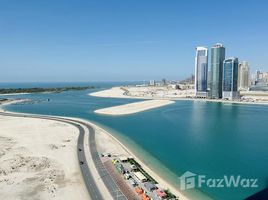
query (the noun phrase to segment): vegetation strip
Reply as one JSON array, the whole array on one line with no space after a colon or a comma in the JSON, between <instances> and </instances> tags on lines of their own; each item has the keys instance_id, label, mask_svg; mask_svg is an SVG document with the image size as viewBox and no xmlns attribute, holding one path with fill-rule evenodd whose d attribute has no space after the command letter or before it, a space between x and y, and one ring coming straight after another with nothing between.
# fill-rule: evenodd
<instances>
[{"instance_id":1,"label":"vegetation strip","mask_svg":"<svg viewBox=\"0 0 268 200\"><path fill-rule=\"evenodd\" d=\"M14 88L0 89L0 94L4 94L19 93L33 93L50 92L54 92L58 93L66 91L75 90L81 90L94 89L97 87L93 86L86 86L84 87L65 87L47 88L37 88L39 87L31 88Z\"/></svg>"}]
</instances>

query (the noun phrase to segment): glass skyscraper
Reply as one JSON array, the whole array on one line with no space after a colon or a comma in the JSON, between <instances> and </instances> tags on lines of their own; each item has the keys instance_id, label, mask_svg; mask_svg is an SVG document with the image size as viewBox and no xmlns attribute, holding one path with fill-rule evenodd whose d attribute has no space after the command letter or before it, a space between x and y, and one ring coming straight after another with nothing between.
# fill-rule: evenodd
<instances>
[{"instance_id":1,"label":"glass skyscraper","mask_svg":"<svg viewBox=\"0 0 268 200\"><path fill-rule=\"evenodd\" d=\"M209 97L214 99L218 99L222 98L222 86L223 68L223 62L225 59L225 47L221 44L218 43L212 47L211 50L211 60L210 85Z\"/></svg>"},{"instance_id":2,"label":"glass skyscraper","mask_svg":"<svg viewBox=\"0 0 268 200\"><path fill-rule=\"evenodd\" d=\"M238 98L238 58L230 58L223 61L223 97L221 98L226 99L233 100L237 98Z\"/></svg>"},{"instance_id":3,"label":"glass skyscraper","mask_svg":"<svg viewBox=\"0 0 268 200\"><path fill-rule=\"evenodd\" d=\"M196 48L195 67L195 93L196 97L200 97L204 98L208 95L206 95L207 90L207 86L208 68L208 49L204 47L198 47Z\"/></svg>"}]
</instances>

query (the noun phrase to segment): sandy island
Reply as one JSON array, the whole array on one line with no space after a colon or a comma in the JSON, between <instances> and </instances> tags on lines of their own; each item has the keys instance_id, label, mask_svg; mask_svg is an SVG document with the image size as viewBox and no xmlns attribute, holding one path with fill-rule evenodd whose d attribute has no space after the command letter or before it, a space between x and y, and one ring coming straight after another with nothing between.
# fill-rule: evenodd
<instances>
[{"instance_id":1,"label":"sandy island","mask_svg":"<svg viewBox=\"0 0 268 200\"><path fill-rule=\"evenodd\" d=\"M100 109L94 111L95 113L107 115L123 115L132 114L164 106L174 103L174 101L163 99L156 98L152 100L147 100L139 102L132 103L116 106ZM105 90L92 93L88 94L91 96L99 97L114 98L128 98L147 99L153 99L148 97L140 96L130 96L128 93L129 91L123 87L113 87L113 88Z\"/></svg>"},{"instance_id":2,"label":"sandy island","mask_svg":"<svg viewBox=\"0 0 268 200\"><path fill-rule=\"evenodd\" d=\"M147 101L136 102L122 105L105 108L96 110L94 112L99 114L112 115L124 115L136 113L147 110L151 109L168 105L174 103L174 101L166 100L145 100Z\"/></svg>"}]
</instances>

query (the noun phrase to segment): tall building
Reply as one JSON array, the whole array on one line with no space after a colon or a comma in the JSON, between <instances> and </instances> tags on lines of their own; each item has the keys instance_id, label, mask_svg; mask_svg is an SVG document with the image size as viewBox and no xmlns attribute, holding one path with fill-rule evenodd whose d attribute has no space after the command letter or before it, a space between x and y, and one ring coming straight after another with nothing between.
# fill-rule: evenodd
<instances>
[{"instance_id":1,"label":"tall building","mask_svg":"<svg viewBox=\"0 0 268 200\"><path fill-rule=\"evenodd\" d=\"M240 63L239 64L238 70L239 68L238 75L238 89L241 90L247 90L249 87L249 76L250 72L249 63L245 61L244 61Z\"/></svg>"},{"instance_id":2,"label":"tall building","mask_svg":"<svg viewBox=\"0 0 268 200\"><path fill-rule=\"evenodd\" d=\"M206 98L207 94L207 87L208 69L208 49L204 47L198 47L196 48L195 65L195 93L196 97Z\"/></svg>"},{"instance_id":3,"label":"tall building","mask_svg":"<svg viewBox=\"0 0 268 200\"><path fill-rule=\"evenodd\" d=\"M268 84L268 72L263 72L259 70L257 71L256 72L256 76L255 74L256 79L255 83L259 85L264 85Z\"/></svg>"},{"instance_id":4,"label":"tall building","mask_svg":"<svg viewBox=\"0 0 268 200\"><path fill-rule=\"evenodd\" d=\"M167 85L167 82L165 78L162 79L162 84L163 86Z\"/></svg>"},{"instance_id":5,"label":"tall building","mask_svg":"<svg viewBox=\"0 0 268 200\"><path fill-rule=\"evenodd\" d=\"M150 86L155 86L155 80L150 80L149 83Z\"/></svg>"},{"instance_id":6,"label":"tall building","mask_svg":"<svg viewBox=\"0 0 268 200\"><path fill-rule=\"evenodd\" d=\"M222 80L223 66L223 62L225 59L225 48L222 44L216 43L211 49L211 57L210 80L210 88L209 97L214 99L218 99L222 98Z\"/></svg>"},{"instance_id":7,"label":"tall building","mask_svg":"<svg viewBox=\"0 0 268 200\"><path fill-rule=\"evenodd\" d=\"M258 83L260 80L261 71L259 70L257 70L256 73L256 82Z\"/></svg>"},{"instance_id":8,"label":"tall building","mask_svg":"<svg viewBox=\"0 0 268 200\"><path fill-rule=\"evenodd\" d=\"M229 58L225 60L224 59L223 66L223 91L222 95L223 94L222 98L225 99L233 100L238 98L238 58Z\"/></svg>"}]
</instances>

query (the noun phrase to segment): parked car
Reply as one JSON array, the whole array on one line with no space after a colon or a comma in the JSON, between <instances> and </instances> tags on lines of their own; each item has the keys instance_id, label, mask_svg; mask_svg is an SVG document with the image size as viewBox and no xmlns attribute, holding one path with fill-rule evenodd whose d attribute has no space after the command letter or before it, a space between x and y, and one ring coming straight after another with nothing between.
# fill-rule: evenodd
<instances>
[{"instance_id":1,"label":"parked car","mask_svg":"<svg viewBox=\"0 0 268 200\"><path fill-rule=\"evenodd\" d=\"M138 185L136 181L132 178L129 178L129 181L132 186L135 187Z\"/></svg>"},{"instance_id":2,"label":"parked car","mask_svg":"<svg viewBox=\"0 0 268 200\"><path fill-rule=\"evenodd\" d=\"M130 165L131 171L136 171L138 169L136 165L132 164L131 167Z\"/></svg>"},{"instance_id":3,"label":"parked car","mask_svg":"<svg viewBox=\"0 0 268 200\"><path fill-rule=\"evenodd\" d=\"M101 157L111 157L111 154L109 153L105 154L103 153L102 152Z\"/></svg>"},{"instance_id":4,"label":"parked car","mask_svg":"<svg viewBox=\"0 0 268 200\"><path fill-rule=\"evenodd\" d=\"M130 180L131 176L129 173L125 173L124 176L124 178L128 180L129 178Z\"/></svg>"}]
</instances>

